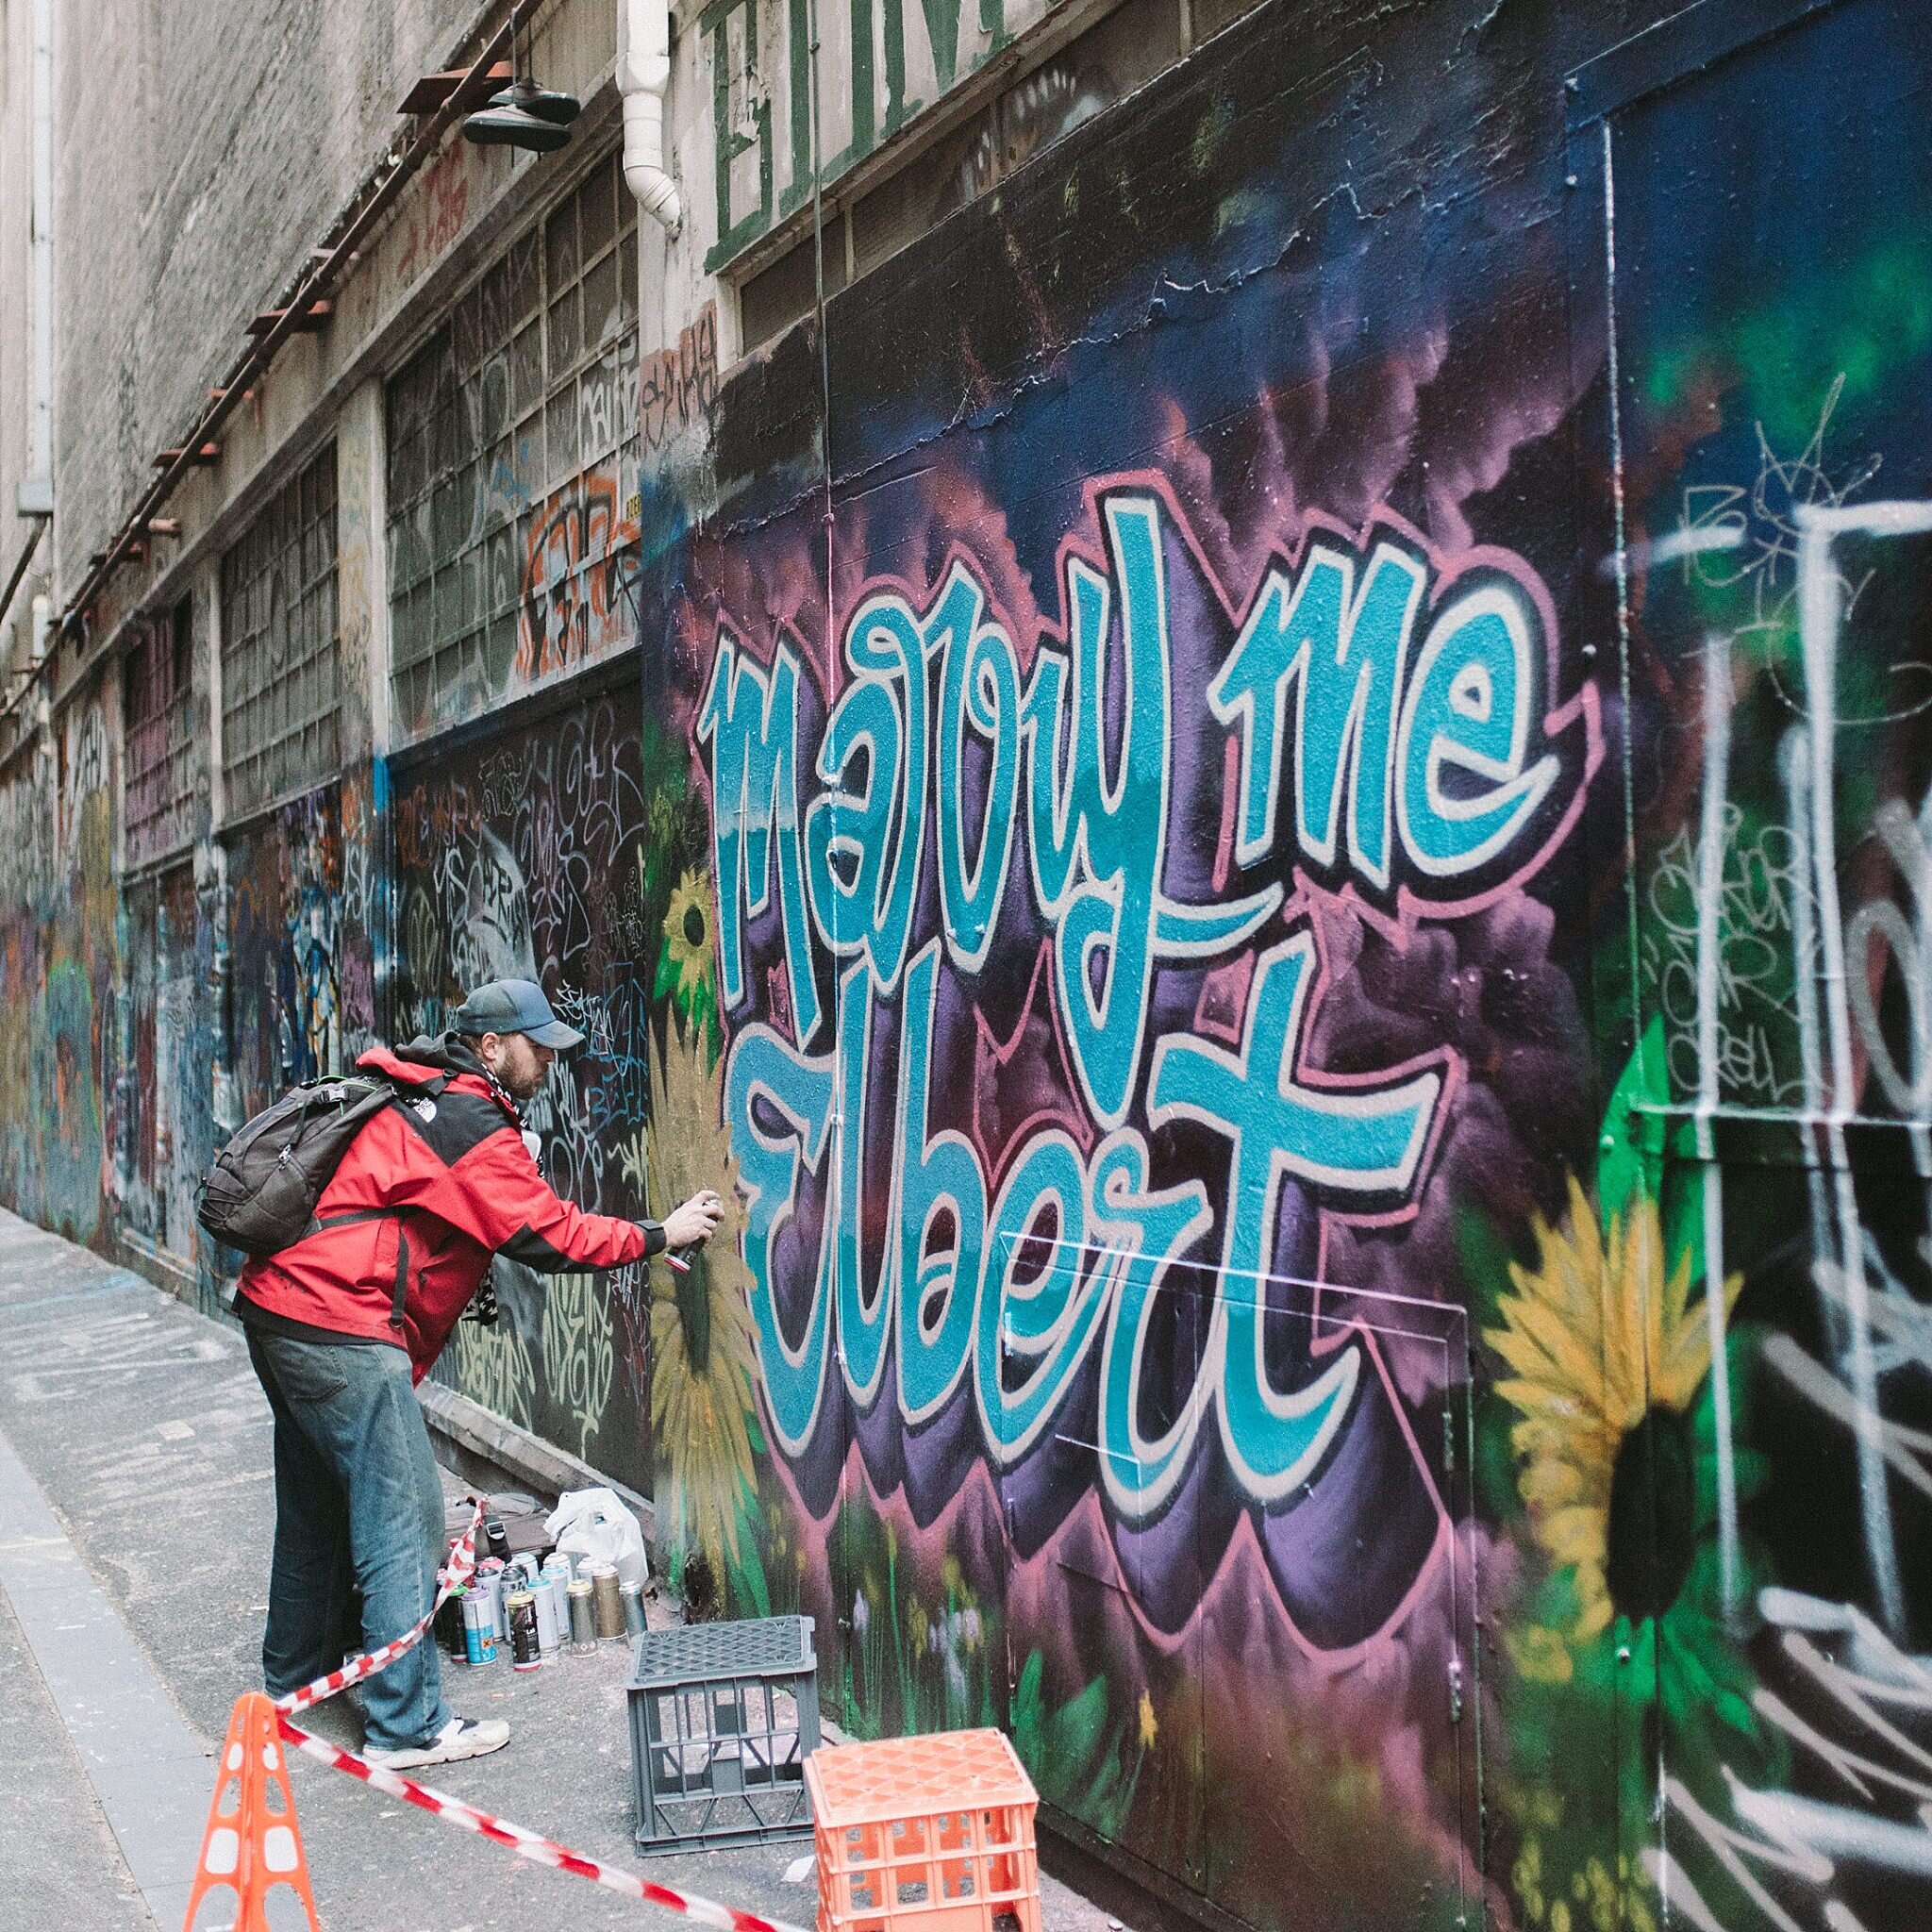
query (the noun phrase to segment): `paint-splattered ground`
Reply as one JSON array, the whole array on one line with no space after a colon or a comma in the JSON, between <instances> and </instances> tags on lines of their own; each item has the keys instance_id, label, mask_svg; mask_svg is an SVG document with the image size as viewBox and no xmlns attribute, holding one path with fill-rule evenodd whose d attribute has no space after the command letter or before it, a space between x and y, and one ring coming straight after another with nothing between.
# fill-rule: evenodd
<instances>
[{"instance_id":1,"label":"paint-splattered ground","mask_svg":"<svg viewBox=\"0 0 1932 1932\"><path fill-rule=\"evenodd\" d=\"M91 1255L0 1212L0 1427L210 1758L239 1691L256 1687L273 1518L269 1415L238 1336ZM512 1746L493 1758L436 1771L437 1786L610 1862L635 1862L652 1877L793 1924L811 1924L816 1903L810 1877L786 1882L802 1844L634 1861L622 1645L523 1679L507 1667L446 1667L455 1709L511 1720ZM293 1772L297 1809L324 1924L341 1932L478 1932L508 1925L637 1926L668 1919L573 1878L541 1870L298 1757ZM0 1924L153 1925L0 1586ZM1118 1920L1050 1877L1042 1882L1046 1924L1060 1932L1102 1932ZM360 1734L352 1710L318 1713L322 1734L354 1745Z\"/></svg>"}]
</instances>

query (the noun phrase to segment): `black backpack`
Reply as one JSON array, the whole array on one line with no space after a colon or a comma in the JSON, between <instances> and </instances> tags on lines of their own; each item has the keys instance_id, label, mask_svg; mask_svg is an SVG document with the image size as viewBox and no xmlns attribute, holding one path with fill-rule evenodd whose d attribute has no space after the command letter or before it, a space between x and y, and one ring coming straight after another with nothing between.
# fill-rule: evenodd
<instances>
[{"instance_id":1,"label":"black backpack","mask_svg":"<svg viewBox=\"0 0 1932 1932\"><path fill-rule=\"evenodd\" d=\"M387 1076L357 1075L304 1083L246 1123L223 1148L197 1188L197 1220L217 1241L258 1259L280 1252L313 1231L315 1205L361 1128L403 1090ZM407 1087L410 1095L436 1096L447 1084L447 1074Z\"/></svg>"}]
</instances>

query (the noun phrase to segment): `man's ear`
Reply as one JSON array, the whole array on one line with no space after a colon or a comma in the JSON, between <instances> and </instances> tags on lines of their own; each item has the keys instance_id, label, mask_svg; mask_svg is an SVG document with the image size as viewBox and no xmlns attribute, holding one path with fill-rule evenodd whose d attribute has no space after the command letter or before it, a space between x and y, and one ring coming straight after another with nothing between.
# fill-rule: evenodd
<instances>
[{"instance_id":1,"label":"man's ear","mask_svg":"<svg viewBox=\"0 0 1932 1932\"><path fill-rule=\"evenodd\" d=\"M502 1046L501 1037L493 1032L486 1032L477 1041L477 1054L487 1066L494 1067Z\"/></svg>"}]
</instances>

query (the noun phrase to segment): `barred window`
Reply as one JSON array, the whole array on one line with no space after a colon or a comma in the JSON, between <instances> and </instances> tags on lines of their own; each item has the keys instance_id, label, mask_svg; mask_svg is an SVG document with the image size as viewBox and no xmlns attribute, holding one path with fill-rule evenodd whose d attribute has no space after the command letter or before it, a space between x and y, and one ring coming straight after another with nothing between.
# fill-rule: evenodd
<instances>
[{"instance_id":1,"label":"barred window","mask_svg":"<svg viewBox=\"0 0 1932 1932\"><path fill-rule=\"evenodd\" d=\"M138 868L187 843L193 834L194 734L192 599L185 597L143 627L124 663L124 707L125 758L124 815L127 864Z\"/></svg>"},{"instance_id":2,"label":"barred window","mask_svg":"<svg viewBox=\"0 0 1932 1932\"><path fill-rule=\"evenodd\" d=\"M597 165L571 196L514 242L457 305L448 323L391 383L387 396L392 677L398 720L407 734L473 709L508 685L568 667L632 636L626 590L635 570L638 434L636 209L612 156Z\"/></svg>"},{"instance_id":3,"label":"barred window","mask_svg":"<svg viewBox=\"0 0 1932 1932\"><path fill-rule=\"evenodd\" d=\"M335 775L338 766L341 691L337 601L336 453L332 443L269 503L222 560L222 697L226 816L240 815L313 789Z\"/></svg>"}]
</instances>

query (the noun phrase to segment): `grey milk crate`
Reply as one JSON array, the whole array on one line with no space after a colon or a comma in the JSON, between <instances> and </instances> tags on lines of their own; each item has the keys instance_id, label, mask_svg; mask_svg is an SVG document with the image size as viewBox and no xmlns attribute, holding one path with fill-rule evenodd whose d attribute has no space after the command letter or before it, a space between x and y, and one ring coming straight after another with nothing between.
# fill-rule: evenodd
<instances>
[{"instance_id":1,"label":"grey milk crate","mask_svg":"<svg viewBox=\"0 0 1932 1932\"><path fill-rule=\"evenodd\" d=\"M798 1615L644 1631L637 1639L628 1693L637 1844L647 1854L706 1849L810 1836L813 1821L803 1775L804 1760L821 1742L812 1620Z\"/></svg>"}]
</instances>

